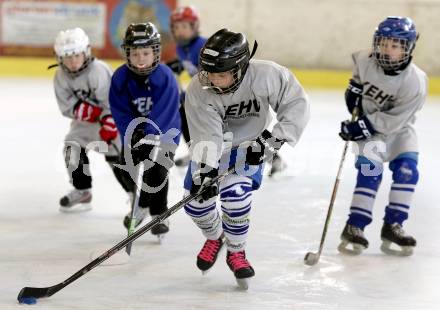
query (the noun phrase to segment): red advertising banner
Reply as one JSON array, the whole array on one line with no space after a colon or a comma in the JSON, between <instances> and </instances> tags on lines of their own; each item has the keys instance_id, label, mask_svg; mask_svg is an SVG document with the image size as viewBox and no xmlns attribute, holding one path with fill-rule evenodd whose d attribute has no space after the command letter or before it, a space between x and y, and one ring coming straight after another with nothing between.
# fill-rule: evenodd
<instances>
[{"instance_id":1,"label":"red advertising banner","mask_svg":"<svg viewBox=\"0 0 440 310\"><path fill-rule=\"evenodd\" d=\"M41 1L29 0L0 0L0 55L19 56L52 56L54 39L59 31L77 27L81 27L89 35L94 55L103 58L111 58L116 59L121 58L121 45L127 26L131 23L150 21L158 27L162 37L162 56L165 61L175 57L175 47L170 33L169 16L176 5L176 0L45 0Z\"/></svg>"}]
</instances>

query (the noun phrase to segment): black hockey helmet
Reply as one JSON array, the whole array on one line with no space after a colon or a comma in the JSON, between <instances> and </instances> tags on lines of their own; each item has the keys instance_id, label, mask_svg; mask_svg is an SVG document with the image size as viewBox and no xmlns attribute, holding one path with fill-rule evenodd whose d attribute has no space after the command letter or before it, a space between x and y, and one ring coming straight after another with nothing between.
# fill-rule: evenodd
<instances>
[{"instance_id":1,"label":"black hockey helmet","mask_svg":"<svg viewBox=\"0 0 440 310\"><path fill-rule=\"evenodd\" d=\"M135 73L139 75L148 75L158 66L160 62L161 46L161 37L155 25L149 21L145 23L133 23L129 25L126 31L123 43L121 46L124 50L127 64L130 69ZM136 67L132 65L129 58L131 49L142 48L146 47L150 47L153 49L154 57L154 62L150 67L141 69Z\"/></svg>"},{"instance_id":2,"label":"black hockey helmet","mask_svg":"<svg viewBox=\"0 0 440 310\"><path fill-rule=\"evenodd\" d=\"M227 29L221 29L209 38L200 52L199 62L200 66L199 75L199 79L203 87L212 89L218 93L223 94L233 92L238 88L245 75L250 60L254 54L258 45L255 41L251 55L249 48L249 44L244 34L233 32ZM221 89L212 85L208 78L208 72L212 73L229 72L233 73L234 81L227 89Z\"/></svg>"}]
</instances>

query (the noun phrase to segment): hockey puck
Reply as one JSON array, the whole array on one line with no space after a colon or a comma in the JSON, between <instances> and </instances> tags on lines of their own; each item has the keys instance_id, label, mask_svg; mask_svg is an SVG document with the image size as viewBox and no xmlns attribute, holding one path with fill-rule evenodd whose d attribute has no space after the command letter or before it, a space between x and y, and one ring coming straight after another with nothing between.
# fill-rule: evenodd
<instances>
[{"instance_id":1,"label":"hockey puck","mask_svg":"<svg viewBox=\"0 0 440 310\"><path fill-rule=\"evenodd\" d=\"M26 304L30 305L38 303L37 302L37 298L33 297L22 297L18 299L18 302L21 304Z\"/></svg>"}]
</instances>

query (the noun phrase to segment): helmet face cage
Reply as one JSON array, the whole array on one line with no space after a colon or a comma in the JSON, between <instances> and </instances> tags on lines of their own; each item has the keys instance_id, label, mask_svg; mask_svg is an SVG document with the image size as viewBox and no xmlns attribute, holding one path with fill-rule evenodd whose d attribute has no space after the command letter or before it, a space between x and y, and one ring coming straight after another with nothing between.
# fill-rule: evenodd
<instances>
[{"instance_id":1,"label":"helmet face cage","mask_svg":"<svg viewBox=\"0 0 440 310\"><path fill-rule=\"evenodd\" d=\"M150 74L155 70L160 63L161 51L161 37L154 24L148 22L146 23L132 24L128 26L122 46L125 56L127 65L129 69L137 75L146 76ZM138 49L139 48L152 48L154 58L153 62L150 67L143 68L139 68L133 65L130 60L130 55L132 50Z\"/></svg>"},{"instance_id":2,"label":"helmet face cage","mask_svg":"<svg viewBox=\"0 0 440 310\"><path fill-rule=\"evenodd\" d=\"M78 76L82 71L86 69L93 59L91 53L91 49L89 39L87 35L82 28L75 28L73 29L69 29L64 31L60 31L55 40L54 48L58 64L62 69L64 71L73 77ZM75 56L75 55L84 54L84 62L80 68L75 71L71 71L68 67L64 65L63 58L68 57Z\"/></svg>"},{"instance_id":3,"label":"helmet face cage","mask_svg":"<svg viewBox=\"0 0 440 310\"><path fill-rule=\"evenodd\" d=\"M208 74L209 72L205 70L200 66L199 69L198 77L201 84L204 89L208 89L213 91L217 94L221 95L231 93L236 91L240 85L244 77L248 65L241 64L226 72L230 72L233 77L233 81L231 85L225 88L216 87L209 79Z\"/></svg>"},{"instance_id":4,"label":"helmet face cage","mask_svg":"<svg viewBox=\"0 0 440 310\"><path fill-rule=\"evenodd\" d=\"M222 28L209 38L200 53L199 60L199 70L198 77L201 84L204 89L209 89L218 94L226 94L236 91L239 87L244 77L248 67L251 56L247 39L242 33L236 33ZM214 85L209 79L209 73L219 73L221 72L231 72L233 79L232 84L225 88L220 88Z\"/></svg>"},{"instance_id":5,"label":"helmet face cage","mask_svg":"<svg viewBox=\"0 0 440 310\"><path fill-rule=\"evenodd\" d=\"M400 69L404 65L410 61L410 59L414 45L407 40L403 39L392 38L380 36L375 36L373 42L373 53L375 57L377 64L385 70L390 71L395 71ZM386 45L395 44L397 43L401 48L401 51L399 59L391 59L391 57L383 51Z\"/></svg>"},{"instance_id":6,"label":"helmet face cage","mask_svg":"<svg viewBox=\"0 0 440 310\"><path fill-rule=\"evenodd\" d=\"M382 22L381 22L374 33L372 50L377 64L387 71L395 71L402 68L411 61L411 56L418 38L418 34L416 31L414 23L410 18L404 17L388 17ZM383 50L397 44L401 47L401 56L396 59L393 59Z\"/></svg>"},{"instance_id":7,"label":"helmet face cage","mask_svg":"<svg viewBox=\"0 0 440 310\"><path fill-rule=\"evenodd\" d=\"M137 74L142 76L146 76L156 69L160 62L161 50L161 45L159 44L152 44L154 45L136 46L126 46L124 45L125 56L127 65L131 71L132 71ZM151 47L153 51L154 59L153 64L149 67L143 68L139 68L133 65L130 60L130 54L132 50L140 48L149 48L147 47Z\"/></svg>"}]
</instances>

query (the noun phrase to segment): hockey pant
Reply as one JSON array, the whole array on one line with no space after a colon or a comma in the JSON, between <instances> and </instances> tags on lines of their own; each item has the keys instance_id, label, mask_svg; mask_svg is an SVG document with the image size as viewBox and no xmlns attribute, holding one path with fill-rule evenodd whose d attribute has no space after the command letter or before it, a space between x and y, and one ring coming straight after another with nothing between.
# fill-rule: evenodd
<instances>
[{"instance_id":1,"label":"hockey pant","mask_svg":"<svg viewBox=\"0 0 440 310\"><path fill-rule=\"evenodd\" d=\"M92 186L92 179L89 164L89 159L86 150L77 144L66 144L64 148L64 155L66 167L72 184L77 190L90 189ZM114 166L120 163L119 156L105 156L106 161L110 166L116 178L123 188L128 192L134 189L129 173Z\"/></svg>"}]
</instances>

